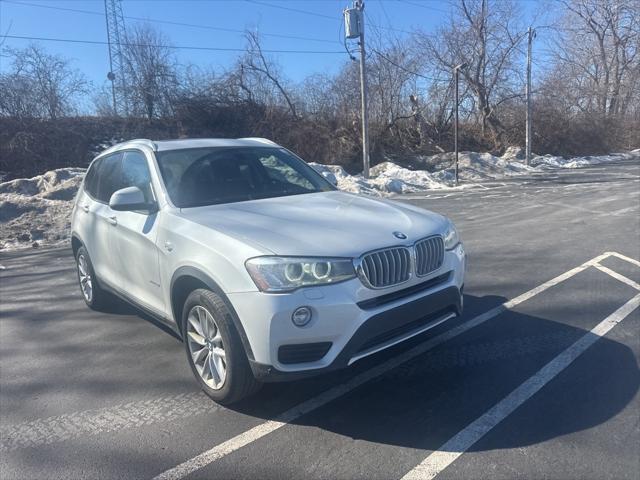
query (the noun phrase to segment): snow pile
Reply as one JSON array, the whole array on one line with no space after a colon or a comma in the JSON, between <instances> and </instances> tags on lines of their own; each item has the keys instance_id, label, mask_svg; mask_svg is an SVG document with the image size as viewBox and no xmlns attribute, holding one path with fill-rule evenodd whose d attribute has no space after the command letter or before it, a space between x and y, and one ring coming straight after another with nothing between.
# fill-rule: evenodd
<instances>
[{"instance_id":1,"label":"snow pile","mask_svg":"<svg viewBox=\"0 0 640 480\"><path fill-rule=\"evenodd\" d=\"M310 163L312 167L324 175L335 180L339 189L355 193L381 196L422 192L429 190L473 188L481 182L491 181L529 173L537 173L556 168L576 168L633 158L640 159L640 148L629 152L598 156L577 157L568 159L559 156L547 155L532 155L531 165L527 166L524 162L525 156L524 149L517 147L509 147L503 155L499 157L488 153L466 152L459 152L459 178L463 185L455 187L455 155L450 152L439 154L429 157L422 157L421 162L427 165L435 165L436 169L432 173L425 170L410 170L388 161L373 167L370 172L371 176L368 180L359 175L349 175L341 166Z\"/></svg>"},{"instance_id":2,"label":"snow pile","mask_svg":"<svg viewBox=\"0 0 640 480\"><path fill-rule=\"evenodd\" d=\"M327 165L310 162L309 165L324 176L341 190L356 193L366 194L376 196L380 196L380 192L376 188L371 182L366 180L360 175L349 175L341 166L335 165Z\"/></svg>"},{"instance_id":3,"label":"snow pile","mask_svg":"<svg viewBox=\"0 0 640 480\"><path fill-rule=\"evenodd\" d=\"M491 180L504 177L534 172L534 168L526 165L520 161L509 157L497 157L488 153L464 152L459 155L459 160L460 178L464 180L480 181L485 180Z\"/></svg>"},{"instance_id":4,"label":"snow pile","mask_svg":"<svg viewBox=\"0 0 640 480\"><path fill-rule=\"evenodd\" d=\"M68 240L70 223L70 215L75 194L82 180L85 169L79 168L62 168L28 179L18 179L6 182L0 183L0 249L8 249L28 245L37 246L42 243L47 244L53 244Z\"/></svg>"},{"instance_id":5,"label":"snow pile","mask_svg":"<svg viewBox=\"0 0 640 480\"><path fill-rule=\"evenodd\" d=\"M434 190L472 188L483 182L524 174L560 168L575 168L634 158L640 160L640 149L629 152L598 156L577 157L568 159L549 155L532 157L531 167L524 164L524 152L520 147L510 147L500 158L487 153L463 152L459 153L459 176L463 184L458 187L454 187L455 173L453 166L454 155L450 152L423 158L425 165L436 165L436 169L431 172L404 168L392 162L385 162L371 168L371 178L365 179L360 175L350 175L341 166L310 163L312 167L345 191L376 196L413 193ZM85 170L81 168L62 168L28 179L19 179L0 183L0 250L65 242L69 241L70 216L73 204L73 199L82 180Z\"/></svg>"},{"instance_id":6,"label":"snow pile","mask_svg":"<svg viewBox=\"0 0 640 480\"><path fill-rule=\"evenodd\" d=\"M449 188L441 179L437 179L433 174L423 170L410 170L399 166L391 162L385 162L373 167L370 171L372 177L369 182L379 191L383 193L414 193L426 190Z\"/></svg>"},{"instance_id":7,"label":"snow pile","mask_svg":"<svg viewBox=\"0 0 640 480\"><path fill-rule=\"evenodd\" d=\"M609 154L610 155L575 157L566 160L562 157L548 155L540 156L536 156L532 158L531 164L540 170L559 168L578 168L612 162L635 158L640 158L640 148L630 152Z\"/></svg>"},{"instance_id":8,"label":"snow pile","mask_svg":"<svg viewBox=\"0 0 640 480\"><path fill-rule=\"evenodd\" d=\"M346 191L377 196L388 194L395 194L412 193L435 189L448 188L442 182L434 178L434 176L426 171L420 170L413 171L399 166L391 162L384 162L370 169L371 178L366 180L360 175L349 175L342 167L334 165L326 165L315 163L309 163L313 168L338 186L339 189Z\"/></svg>"},{"instance_id":9,"label":"snow pile","mask_svg":"<svg viewBox=\"0 0 640 480\"><path fill-rule=\"evenodd\" d=\"M436 190L458 188L469 188L474 183L537 171L535 167L527 166L508 157L497 157L487 153L463 152L459 153L459 178L467 184L455 188L455 170L453 166L454 155L450 153L436 155L435 163L430 157L423 158L425 164L432 165L436 163L444 167L431 173L425 170L409 170L389 161L374 166L370 171L370 177L367 181L360 175L350 175L340 166L311 163L312 167L327 177L332 176L336 181L339 189L355 193L379 196L394 194L416 193L428 190Z\"/></svg>"}]
</instances>

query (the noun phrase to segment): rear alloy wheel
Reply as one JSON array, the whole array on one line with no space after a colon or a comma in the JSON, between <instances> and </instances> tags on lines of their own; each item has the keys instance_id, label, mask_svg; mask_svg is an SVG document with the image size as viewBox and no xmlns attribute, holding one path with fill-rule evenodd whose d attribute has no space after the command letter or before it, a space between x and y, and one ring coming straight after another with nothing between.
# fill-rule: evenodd
<instances>
[{"instance_id":1,"label":"rear alloy wheel","mask_svg":"<svg viewBox=\"0 0 640 480\"><path fill-rule=\"evenodd\" d=\"M92 283L91 274L89 270L88 262L86 258L85 254L80 254L77 261L78 273L79 280L82 293L86 302L91 303L93 297L92 294Z\"/></svg>"},{"instance_id":2,"label":"rear alloy wheel","mask_svg":"<svg viewBox=\"0 0 640 480\"><path fill-rule=\"evenodd\" d=\"M258 390L261 385L253 375L240 338L233 321L234 314L221 297L212 291L204 289L197 289L190 294L184 304L182 318L182 330L189 364L198 382L206 394L218 403L229 404L236 402Z\"/></svg>"},{"instance_id":3,"label":"rear alloy wheel","mask_svg":"<svg viewBox=\"0 0 640 480\"><path fill-rule=\"evenodd\" d=\"M108 293L101 289L88 254L84 247L80 247L76 253L77 273L79 284L84 301L91 309L100 310L104 307Z\"/></svg>"}]
</instances>

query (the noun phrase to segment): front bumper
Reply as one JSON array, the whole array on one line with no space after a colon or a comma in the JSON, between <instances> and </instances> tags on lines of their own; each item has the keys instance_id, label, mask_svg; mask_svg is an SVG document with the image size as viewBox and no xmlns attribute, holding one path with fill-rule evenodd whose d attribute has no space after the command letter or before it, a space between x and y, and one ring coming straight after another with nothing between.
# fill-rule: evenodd
<instances>
[{"instance_id":1,"label":"front bumper","mask_svg":"<svg viewBox=\"0 0 640 480\"><path fill-rule=\"evenodd\" d=\"M239 316L251 347L252 354L249 359L254 375L262 381L291 380L346 367L361 358L407 339L461 313L465 266L466 259L463 247L459 246L453 250L446 252L442 267L427 277L417 278L397 287L381 290L366 289L358 278L335 285L302 289L286 294L267 294L260 292L248 292L229 294L229 298ZM281 347L306 346L316 350L319 356L311 361L291 361L298 353L283 359ZM312 321L304 327L296 327L291 321L291 312L302 305L312 308Z\"/></svg>"},{"instance_id":2,"label":"front bumper","mask_svg":"<svg viewBox=\"0 0 640 480\"><path fill-rule=\"evenodd\" d=\"M304 370L286 371L254 361L249 361L255 377L262 381L294 380L324 373L333 370L347 367L359 359L399 343L396 339L406 340L419 333L435 326L443 320L455 317L462 311L461 291L454 287L449 287L434 293L420 298L370 317L355 333L331 363L324 367Z\"/></svg>"}]
</instances>

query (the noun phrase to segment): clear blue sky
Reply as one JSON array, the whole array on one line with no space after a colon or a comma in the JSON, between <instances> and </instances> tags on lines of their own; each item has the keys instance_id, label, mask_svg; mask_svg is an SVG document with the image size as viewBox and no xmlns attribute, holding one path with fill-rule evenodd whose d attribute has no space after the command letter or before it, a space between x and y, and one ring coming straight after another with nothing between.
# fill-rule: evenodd
<instances>
[{"instance_id":1,"label":"clear blue sky","mask_svg":"<svg viewBox=\"0 0 640 480\"><path fill-rule=\"evenodd\" d=\"M352 2L343 0L122 0L124 16L240 30L257 28L262 35L264 49L283 50L344 51L342 44L342 9ZM8 35L106 41L106 33L103 0L0 0L0 35ZM451 7L447 0L367 0L365 8L369 35L376 36L380 34L404 36L403 32L418 27L430 32L448 18ZM51 52L57 53L73 60L73 66L79 69L97 86L104 84L108 70L108 53L106 45L91 45L44 41L38 42ZM245 43L242 33L151 22L164 32L174 46L199 46L242 49ZM345 53L314 54L286 53L273 53L289 79L298 81L310 74L318 72L334 73L347 58ZM212 67L218 70L230 65L240 52L181 50L175 51L180 62ZM524 15L532 16L536 6L536 0L519 0ZM15 47L27 46L28 40L6 38L4 45ZM280 38L266 34L285 35L308 38L304 39ZM56 8L91 11L97 14L80 13ZM124 23L136 23L133 19L126 18Z\"/></svg>"}]
</instances>

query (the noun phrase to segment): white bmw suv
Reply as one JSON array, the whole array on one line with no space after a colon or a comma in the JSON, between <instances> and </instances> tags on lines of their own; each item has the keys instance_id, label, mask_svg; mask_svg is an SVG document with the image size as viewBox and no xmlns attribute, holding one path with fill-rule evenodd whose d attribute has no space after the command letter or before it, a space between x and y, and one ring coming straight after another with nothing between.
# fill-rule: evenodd
<instances>
[{"instance_id":1,"label":"white bmw suv","mask_svg":"<svg viewBox=\"0 0 640 480\"><path fill-rule=\"evenodd\" d=\"M466 255L453 223L443 216L405 204L341 192L331 182L285 148L265 139L197 139L168 141L133 140L107 149L92 162L77 196L72 217L72 244L82 294L89 308L103 308L113 293L174 329L183 338L190 367L204 391L217 402L230 404L257 390L262 382L297 378L341 368L423 332L461 313Z\"/></svg>"}]
</instances>

